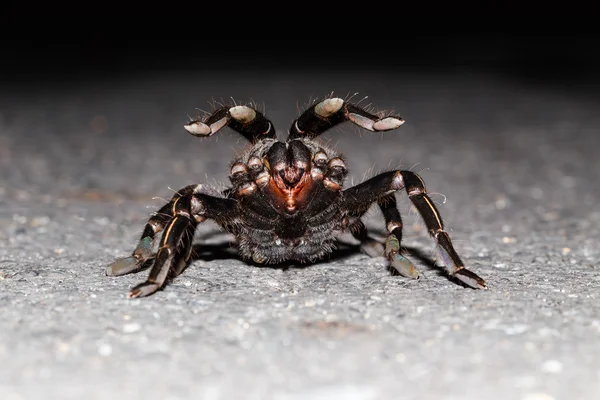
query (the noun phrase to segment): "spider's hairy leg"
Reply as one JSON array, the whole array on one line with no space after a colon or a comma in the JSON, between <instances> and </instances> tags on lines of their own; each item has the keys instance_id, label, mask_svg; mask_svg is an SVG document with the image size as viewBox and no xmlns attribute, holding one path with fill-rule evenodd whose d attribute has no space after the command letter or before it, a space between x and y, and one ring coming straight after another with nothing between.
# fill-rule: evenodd
<instances>
[{"instance_id":1,"label":"spider's hairy leg","mask_svg":"<svg viewBox=\"0 0 600 400\"><path fill-rule=\"evenodd\" d=\"M169 202L152 215L145 226L139 242L131 256L118 259L106 268L106 275L113 276L118 276L140 271L144 266L144 264L155 256L152 251L156 235L161 232L174 215L175 209L175 205L181 197L191 194L197 189L198 185L190 185L176 192L176 193Z\"/></svg>"},{"instance_id":2,"label":"spider's hairy leg","mask_svg":"<svg viewBox=\"0 0 600 400\"><path fill-rule=\"evenodd\" d=\"M160 244L155 260L154 264L146 281L136 286L129 292L128 298L148 296L161 288L170 274L174 275L184 269L184 265L188 263L191 252L193 234L197 224L196 220L190 215L190 208L191 196L180 197L174 205L174 215L166 226ZM192 234L185 234L191 232Z\"/></svg>"},{"instance_id":3,"label":"spider's hairy leg","mask_svg":"<svg viewBox=\"0 0 600 400\"><path fill-rule=\"evenodd\" d=\"M369 236L368 230L362 221L359 219L352 224L349 228L352 234L356 239L360 241L360 249L366 254L371 257L376 257L383 256L385 250L382 244L377 240Z\"/></svg>"},{"instance_id":4,"label":"spider's hairy leg","mask_svg":"<svg viewBox=\"0 0 600 400\"><path fill-rule=\"evenodd\" d=\"M163 287L167 280L176 276L183 271L190 261L193 237L197 224L209 219L215 220L219 225L224 226L232 222L235 218L236 209L234 200L216 197L195 191L190 194L181 197L174 205L174 215L165 228L154 264L146 281L134 287L129 293L128 297L133 298L147 296L157 291Z\"/></svg>"},{"instance_id":5,"label":"spider's hairy leg","mask_svg":"<svg viewBox=\"0 0 600 400\"><path fill-rule=\"evenodd\" d=\"M393 193L376 201L383 214L388 232L388 236L385 242L385 247L377 240L369 236L366 228L361 220L357 220L351 228L352 233L356 239L361 240L361 250L369 256L374 257L385 256L388 260L393 270L403 276L417 279L421 276L410 260L401 255L402 225L402 220L396 205L396 200Z\"/></svg>"},{"instance_id":6,"label":"spider's hairy leg","mask_svg":"<svg viewBox=\"0 0 600 400\"><path fill-rule=\"evenodd\" d=\"M390 262L390 266L402 276L418 279L420 274L411 261L401 254L402 228L403 228L401 216L398 210L395 195L391 194L384 198L379 200L378 204L383 214L385 221L388 234L385 244L385 256Z\"/></svg>"},{"instance_id":7,"label":"spider's hairy leg","mask_svg":"<svg viewBox=\"0 0 600 400\"><path fill-rule=\"evenodd\" d=\"M428 229L430 235L437 240L437 249L445 265L446 272L466 285L475 288L486 288L485 281L477 275L465 268L463 263L454 248L448 234L444 229L444 225L440 213L426 193L425 185L420 177L412 171L398 170L383 173L344 191L344 208L355 213L365 212L373 202L378 202L398 190L405 189L410 199L422 217ZM397 258L393 250L400 250L400 239L395 235L399 235L401 225L395 226L394 216L388 209L387 214L392 218L388 223L388 229L391 233L386 243L389 253L393 258ZM409 267L406 271L410 272L410 266L405 264L403 259L398 259L400 269ZM397 240L397 245L392 236Z\"/></svg>"},{"instance_id":8,"label":"spider's hairy leg","mask_svg":"<svg viewBox=\"0 0 600 400\"><path fill-rule=\"evenodd\" d=\"M236 105L232 106L223 106L214 111L213 113L203 120L194 120L183 126L191 135L202 137L210 136L216 133L225 126L227 126L236 131L253 143L261 139L271 138L275 140L276 136L275 130L271 122L260 112L250 106L242 105Z\"/></svg>"},{"instance_id":9,"label":"spider's hairy leg","mask_svg":"<svg viewBox=\"0 0 600 400\"><path fill-rule=\"evenodd\" d=\"M350 121L359 126L367 130L374 132L381 132L395 129L404 123L403 119L397 116L392 116L382 117L375 115L356 105L348 102L336 97L330 97L312 106L305 111L292 123L289 136L287 141L299 138L314 138L336 125L346 121Z\"/></svg>"}]
</instances>

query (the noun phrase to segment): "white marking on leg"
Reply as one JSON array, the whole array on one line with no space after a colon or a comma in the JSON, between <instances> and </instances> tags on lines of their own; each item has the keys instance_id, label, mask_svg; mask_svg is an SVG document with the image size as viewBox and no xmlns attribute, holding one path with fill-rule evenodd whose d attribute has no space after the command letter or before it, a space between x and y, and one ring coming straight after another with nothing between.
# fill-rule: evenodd
<instances>
[{"instance_id":1,"label":"white marking on leg","mask_svg":"<svg viewBox=\"0 0 600 400\"><path fill-rule=\"evenodd\" d=\"M256 111L250 107L244 106L236 106L229 109L229 113L231 117L244 124L250 122L255 119L256 115Z\"/></svg>"},{"instance_id":2,"label":"white marking on leg","mask_svg":"<svg viewBox=\"0 0 600 400\"><path fill-rule=\"evenodd\" d=\"M295 128L298 133L302 134L306 133L300 129L298 125L298 121L296 120L294 123Z\"/></svg>"},{"instance_id":3,"label":"white marking on leg","mask_svg":"<svg viewBox=\"0 0 600 400\"><path fill-rule=\"evenodd\" d=\"M403 178L402 174L399 171L394 174L391 185L391 189L395 190L399 190L404 188L405 187Z\"/></svg>"},{"instance_id":4,"label":"white marking on leg","mask_svg":"<svg viewBox=\"0 0 600 400\"><path fill-rule=\"evenodd\" d=\"M217 121L210 125L211 133L212 134L214 134L226 125L228 121L228 119L229 118L225 117L220 120Z\"/></svg>"},{"instance_id":5,"label":"white marking on leg","mask_svg":"<svg viewBox=\"0 0 600 400\"><path fill-rule=\"evenodd\" d=\"M316 105L314 110L317 115L321 117L325 118L329 117L339 111L342 106L344 102L342 98L330 98L323 101Z\"/></svg>"},{"instance_id":6,"label":"white marking on leg","mask_svg":"<svg viewBox=\"0 0 600 400\"><path fill-rule=\"evenodd\" d=\"M206 136L210 134L211 134L211 128L207 125L202 122L198 121L193 121L183 126L190 134L197 136Z\"/></svg>"},{"instance_id":7,"label":"white marking on leg","mask_svg":"<svg viewBox=\"0 0 600 400\"><path fill-rule=\"evenodd\" d=\"M404 120L398 118L388 117L374 123L372 128L376 131L385 131L395 129L402 125L404 122Z\"/></svg>"},{"instance_id":8,"label":"white marking on leg","mask_svg":"<svg viewBox=\"0 0 600 400\"><path fill-rule=\"evenodd\" d=\"M411 197L417 195L423 194L425 192L422 189L415 187L408 192L409 197Z\"/></svg>"},{"instance_id":9,"label":"white marking on leg","mask_svg":"<svg viewBox=\"0 0 600 400\"><path fill-rule=\"evenodd\" d=\"M392 233L392 231L398 228L402 229L402 224L398 222L394 222L392 221L387 224L387 229L389 233Z\"/></svg>"},{"instance_id":10,"label":"white marking on leg","mask_svg":"<svg viewBox=\"0 0 600 400\"><path fill-rule=\"evenodd\" d=\"M356 124L370 131L374 131L373 127L374 121L371 120L371 119L355 113L350 113L348 116L349 119Z\"/></svg>"}]
</instances>

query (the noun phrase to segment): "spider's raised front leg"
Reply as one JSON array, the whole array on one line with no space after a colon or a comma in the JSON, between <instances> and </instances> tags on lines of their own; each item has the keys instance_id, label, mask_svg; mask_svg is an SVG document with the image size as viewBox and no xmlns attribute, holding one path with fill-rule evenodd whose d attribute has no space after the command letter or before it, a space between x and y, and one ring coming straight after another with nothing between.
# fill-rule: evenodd
<instances>
[{"instance_id":1,"label":"spider's raised front leg","mask_svg":"<svg viewBox=\"0 0 600 400\"><path fill-rule=\"evenodd\" d=\"M210 190L204 190L202 185L192 185L178 191L173 197L171 201L151 217L145 228L139 243L131 256L114 262L106 270L107 275L122 275L127 273L139 271L145 262L154 258L154 262L146 281L136 286L129 292L128 297L141 297L150 295L162 288L167 280L176 276L184 270L191 260L192 242L197 224L207 219L212 219L220 225L226 225L235 218L235 200L218 197L207 193L214 193ZM157 234L164 229L157 253L152 255L153 242Z\"/></svg>"},{"instance_id":2,"label":"spider's raised front leg","mask_svg":"<svg viewBox=\"0 0 600 400\"><path fill-rule=\"evenodd\" d=\"M397 116L390 116L384 117L375 115L356 105L348 102L340 98L332 97L323 100L307 109L292 123L288 140L303 138L313 139L334 126L346 121L350 121L359 126L371 132L381 132L396 129L404 123L403 119Z\"/></svg>"},{"instance_id":3,"label":"spider's raised front leg","mask_svg":"<svg viewBox=\"0 0 600 400\"><path fill-rule=\"evenodd\" d=\"M351 214L362 215L374 202L378 203L383 212L389 234L386 241L385 254L395 269L403 275L416 278L420 275L409 260L400 255L400 243L402 236L402 222L394 200L392 200L393 193L404 188L412 202L422 217L428 229L430 235L436 239L438 252L444 263L446 272L452 277L473 288L486 288L485 281L477 275L465 268L463 263L454 248L448 234L444 229L443 221L437 209L427 194L424 183L418 175L410 171L398 170L383 173L360 184L344 191L344 206Z\"/></svg>"},{"instance_id":4,"label":"spider's raised front leg","mask_svg":"<svg viewBox=\"0 0 600 400\"><path fill-rule=\"evenodd\" d=\"M272 124L264 115L252 107L244 105L231 106L227 105L215 110L213 113L203 120L193 120L184 126L187 131L194 136L205 137L213 135L225 126L227 126L239 133L252 143L262 139L276 139L276 134Z\"/></svg>"}]
</instances>

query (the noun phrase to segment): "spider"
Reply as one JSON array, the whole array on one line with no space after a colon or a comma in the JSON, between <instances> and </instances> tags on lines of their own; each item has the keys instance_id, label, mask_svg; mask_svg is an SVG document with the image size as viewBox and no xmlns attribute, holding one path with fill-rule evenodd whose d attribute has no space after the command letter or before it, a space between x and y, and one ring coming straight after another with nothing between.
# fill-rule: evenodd
<instances>
[{"instance_id":1,"label":"spider","mask_svg":"<svg viewBox=\"0 0 600 400\"><path fill-rule=\"evenodd\" d=\"M151 216L132 255L115 261L106 270L107 275L116 276L140 271L147 265L152 264L147 280L131 289L127 297L133 298L151 295L162 288L167 282L181 273L191 263L192 241L196 227L209 218L235 237L240 257L261 264L277 264L285 261L314 262L331 253L339 236L349 231L365 245L372 241L361 218L375 202L385 218L387 233L385 244L378 243L380 251L399 274L411 278L419 278L420 274L411 262L401 254L402 222L394 194L403 188L426 224L429 233L437 242L437 249L448 275L470 288L486 288L484 280L466 268L454 249L439 212L427 194L424 182L416 173L406 170L394 170L382 173L350 188L343 189L347 168L343 156L321 145L315 139L325 131L347 120L369 131L380 132L396 129L405 122L399 116L376 116L357 105L336 97L328 97L308 108L292 123L286 142L277 140L273 125L261 112L247 105L222 106L203 120L194 120L185 125L185 129L194 136L203 137L211 136L226 126L238 132L252 143L251 148L233 160L230 170L231 187L222 191L200 184L187 186L177 191L170 201ZM158 251L154 252L154 243L158 241Z\"/></svg>"}]
</instances>

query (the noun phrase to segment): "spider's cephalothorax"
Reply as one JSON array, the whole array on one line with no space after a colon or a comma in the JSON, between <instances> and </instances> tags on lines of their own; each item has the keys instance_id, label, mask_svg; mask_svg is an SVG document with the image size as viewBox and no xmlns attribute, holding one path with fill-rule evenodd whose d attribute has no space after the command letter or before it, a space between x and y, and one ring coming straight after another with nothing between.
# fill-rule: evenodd
<instances>
[{"instance_id":1,"label":"spider's cephalothorax","mask_svg":"<svg viewBox=\"0 0 600 400\"><path fill-rule=\"evenodd\" d=\"M197 224L209 218L234 235L241 257L260 263L278 263L288 260L303 262L316 261L331 252L339 235L349 231L369 249L380 249L395 270L407 277L418 278L419 274L412 263L401 255L402 221L396 205L395 192L404 189L424 220L430 234L434 238L448 274L471 288L486 288L484 280L464 267L452 244L438 211L426 193L425 185L417 174L406 170L396 170L383 173L351 188L343 189L344 179L347 174L346 163L340 155L321 145L315 138L331 127L345 121L350 121L367 130L377 132L395 129L405 121L395 116L380 117L339 98L327 98L310 107L293 122L286 142L278 141L271 123L263 114L249 106L223 106L203 120L191 121L184 128L195 136L208 137L226 126L240 133L252 143L252 147L232 162L230 172L231 187L221 192L205 185L190 185L178 191L171 200L150 218L132 255L114 262L106 270L107 275L121 275L141 270L145 265L152 264L148 279L130 291L129 297L147 296L162 288L167 280L180 274L191 261L192 241ZM375 202L382 211L388 233L384 246L368 236L361 218ZM156 254L153 243L160 235L160 242Z\"/></svg>"}]
</instances>

